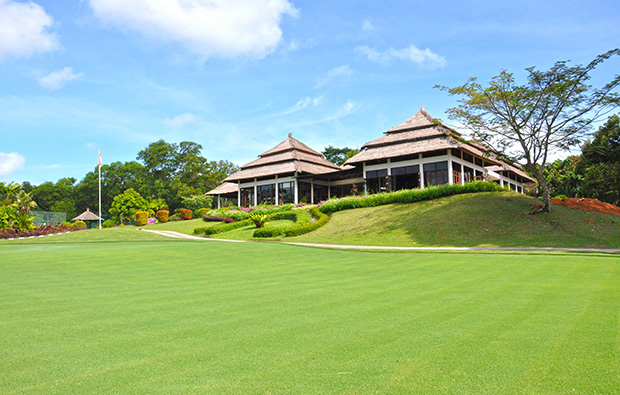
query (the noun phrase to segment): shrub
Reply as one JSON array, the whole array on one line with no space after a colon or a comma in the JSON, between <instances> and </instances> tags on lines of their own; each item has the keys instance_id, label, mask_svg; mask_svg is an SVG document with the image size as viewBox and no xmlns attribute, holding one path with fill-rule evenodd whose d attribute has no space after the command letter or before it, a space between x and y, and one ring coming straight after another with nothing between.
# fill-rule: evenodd
<instances>
[{"instance_id":1,"label":"shrub","mask_svg":"<svg viewBox=\"0 0 620 395\"><path fill-rule=\"evenodd\" d=\"M282 234L284 229L280 228L259 228L254 231L253 236L253 237L258 238L269 238L276 237Z\"/></svg>"},{"instance_id":2,"label":"shrub","mask_svg":"<svg viewBox=\"0 0 620 395\"><path fill-rule=\"evenodd\" d=\"M75 221L72 225L73 228L78 229L86 229L86 223L84 221L78 220L79 221Z\"/></svg>"},{"instance_id":3,"label":"shrub","mask_svg":"<svg viewBox=\"0 0 620 395\"><path fill-rule=\"evenodd\" d=\"M70 231L76 231L81 229L73 228L73 224L67 225L59 224L61 225L43 225L35 228L30 231L20 232L14 229L10 228L4 229L0 229L0 239L15 238L38 236L40 236Z\"/></svg>"},{"instance_id":4,"label":"shrub","mask_svg":"<svg viewBox=\"0 0 620 395\"><path fill-rule=\"evenodd\" d=\"M156 215L159 222L162 223L168 222L169 218L169 211L167 210L159 210Z\"/></svg>"},{"instance_id":5,"label":"shrub","mask_svg":"<svg viewBox=\"0 0 620 395\"><path fill-rule=\"evenodd\" d=\"M263 214L252 214L250 217L250 221L251 221L255 224L256 228L263 228L265 223L267 220L268 216Z\"/></svg>"},{"instance_id":6,"label":"shrub","mask_svg":"<svg viewBox=\"0 0 620 395\"><path fill-rule=\"evenodd\" d=\"M154 224L158 221L157 220L156 218L151 217L149 218L148 219L147 224L149 225Z\"/></svg>"},{"instance_id":7,"label":"shrub","mask_svg":"<svg viewBox=\"0 0 620 395\"><path fill-rule=\"evenodd\" d=\"M556 196L555 195L554 199L567 199L568 197L567 195L561 194Z\"/></svg>"},{"instance_id":8,"label":"shrub","mask_svg":"<svg viewBox=\"0 0 620 395\"><path fill-rule=\"evenodd\" d=\"M173 215L169 217L169 221L179 221L181 220L181 216L178 214L173 214Z\"/></svg>"},{"instance_id":9,"label":"shrub","mask_svg":"<svg viewBox=\"0 0 620 395\"><path fill-rule=\"evenodd\" d=\"M311 224L310 216L304 211L291 211L287 212L280 212L270 215L268 219L271 220L289 220L294 221L294 224L284 228L264 228L258 229L253 233L253 237L258 238L268 238L280 236L281 234L287 235L287 233L295 233L306 226ZM320 215L327 216L319 211ZM315 206L314 210L318 210Z\"/></svg>"},{"instance_id":10,"label":"shrub","mask_svg":"<svg viewBox=\"0 0 620 395\"><path fill-rule=\"evenodd\" d=\"M211 235L214 234L222 233L250 225L253 221L247 220L235 222L219 225L208 227L203 227L194 229L194 233L199 234Z\"/></svg>"},{"instance_id":11,"label":"shrub","mask_svg":"<svg viewBox=\"0 0 620 395\"><path fill-rule=\"evenodd\" d=\"M328 200L320 206L320 211L324 213L333 213L339 211L356 208L369 207L377 206L396 203L412 203L425 200L429 200L458 194L484 192L494 192L503 190L500 185L490 182L475 181L464 185L458 184L451 185L433 186L423 189L414 189L363 196L354 196Z\"/></svg>"},{"instance_id":12,"label":"shrub","mask_svg":"<svg viewBox=\"0 0 620 395\"><path fill-rule=\"evenodd\" d=\"M221 222L230 223L235 222L234 219L231 218L214 216L204 215L203 217L203 221L208 222Z\"/></svg>"},{"instance_id":13,"label":"shrub","mask_svg":"<svg viewBox=\"0 0 620 395\"><path fill-rule=\"evenodd\" d=\"M186 209L180 209L179 212L179 214L182 220L191 220L192 218L192 210Z\"/></svg>"},{"instance_id":14,"label":"shrub","mask_svg":"<svg viewBox=\"0 0 620 395\"><path fill-rule=\"evenodd\" d=\"M206 215L210 210L206 208L201 208L197 210L196 213L198 217L202 217Z\"/></svg>"},{"instance_id":15,"label":"shrub","mask_svg":"<svg viewBox=\"0 0 620 395\"><path fill-rule=\"evenodd\" d=\"M148 217L148 213L145 211L137 211L135 214L136 225L139 226L143 226L147 225Z\"/></svg>"},{"instance_id":16,"label":"shrub","mask_svg":"<svg viewBox=\"0 0 620 395\"><path fill-rule=\"evenodd\" d=\"M308 233L321 227L326 224L329 220L329 216L320 211L319 207L312 207L309 211L310 215L311 215L315 218L315 222L300 223L296 223L289 227L284 229L283 233L286 237L290 237L302 235Z\"/></svg>"},{"instance_id":17,"label":"shrub","mask_svg":"<svg viewBox=\"0 0 620 395\"><path fill-rule=\"evenodd\" d=\"M115 225L113 220L111 219L107 219L109 220L105 220L102 224L102 227L105 228L110 228L114 226Z\"/></svg>"},{"instance_id":18,"label":"shrub","mask_svg":"<svg viewBox=\"0 0 620 395\"><path fill-rule=\"evenodd\" d=\"M70 222L66 221L64 222L59 223L59 226L66 226L70 227L73 225Z\"/></svg>"}]
</instances>

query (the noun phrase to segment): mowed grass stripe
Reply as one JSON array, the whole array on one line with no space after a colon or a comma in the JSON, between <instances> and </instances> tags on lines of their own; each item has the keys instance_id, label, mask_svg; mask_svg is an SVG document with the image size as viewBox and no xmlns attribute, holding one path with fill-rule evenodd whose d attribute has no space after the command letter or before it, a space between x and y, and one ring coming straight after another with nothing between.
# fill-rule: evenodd
<instances>
[{"instance_id":1,"label":"mowed grass stripe","mask_svg":"<svg viewBox=\"0 0 620 395\"><path fill-rule=\"evenodd\" d=\"M267 244L192 243L165 242L102 244L76 244L46 251L23 245L0 248L2 336L0 340L0 383L7 392L213 392L286 393L313 392L431 392L443 389L450 392L564 392L570 386L601 392L618 385L618 259L601 257L455 254L417 254L333 251ZM591 375L608 367L609 375ZM567 357L584 357L578 364Z\"/></svg>"}]
</instances>

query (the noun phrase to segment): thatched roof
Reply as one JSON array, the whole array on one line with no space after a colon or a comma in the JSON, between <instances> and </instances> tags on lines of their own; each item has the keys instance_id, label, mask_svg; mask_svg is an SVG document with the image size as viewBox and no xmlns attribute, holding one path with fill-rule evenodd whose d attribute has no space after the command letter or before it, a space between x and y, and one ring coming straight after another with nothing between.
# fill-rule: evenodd
<instances>
[{"instance_id":1,"label":"thatched roof","mask_svg":"<svg viewBox=\"0 0 620 395\"><path fill-rule=\"evenodd\" d=\"M323 155L295 139L294 139L290 133L288 138L271 149L259 155L259 158L242 166L239 171L227 177L224 181L228 182L246 180L256 178L298 173L317 174L321 174L341 169L341 167L327 161Z\"/></svg>"},{"instance_id":2,"label":"thatched roof","mask_svg":"<svg viewBox=\"0 0 620 395\"><path fill-rule=\"evenodd\" d=\"M432 126L436 124L433 118L423 109L422 109L412 117L403 122L403 123L388 130L384 133L389 133L407 130L417 129L424 128Z\"/></svg>"},{"instance_id":3,"label":"thatched roof","mask_svg":"<svg viewBox=\"0 0 620 395\"><path fill-rule=\"evenodd\" d=\"M220 185L212 190L206 193L206 195L221 195L237 193L238 191L238 185L234 183L225 182Z\"/></svg>"},{"instance_id":4,"label":"thatched roof","mask_svg":"<svg viewBox=\"0 0 620 395\"><path fill-rule=\"evenodd\" d=\"M488 166L484 168L488 170L496 172L507 171L511 171L520 176L524 178L530 182L535 182L535 180L525 172L516 166L505 163L502 162L500 165Z\"/></svg>"},{"instance_id":5,"label":"thatched roof","mask_svg":"<svg viewBox=\"0 0 620 395\"><path fill-rule=\"evenodd\" d=\"M101 218L95 214L89 211L87 207L86 211L71 220L74 221L80 220L83 221L97 221L101 220Z\"/></svg>"}]
</instances>

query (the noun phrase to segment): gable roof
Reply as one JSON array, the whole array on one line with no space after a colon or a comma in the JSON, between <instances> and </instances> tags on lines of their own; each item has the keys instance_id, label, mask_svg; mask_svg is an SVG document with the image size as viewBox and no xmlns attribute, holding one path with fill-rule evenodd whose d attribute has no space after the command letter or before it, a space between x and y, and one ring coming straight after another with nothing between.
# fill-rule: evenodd
<instances>
[{"instance_id":1,"label":"gable roof","mask_svg":"<svg viewBox=\"0 0 620 395\"><path fill-rule=\"evenodd\" d=\"M241 166L240 170L225 179L226 182L239 181L256 178L295 173L320 174L342 169L341 167L326 160L322 154L316 151L294 138L289 133L289 137L271 149L259 155L258 159Z\"/></svg>"}]
</instances>

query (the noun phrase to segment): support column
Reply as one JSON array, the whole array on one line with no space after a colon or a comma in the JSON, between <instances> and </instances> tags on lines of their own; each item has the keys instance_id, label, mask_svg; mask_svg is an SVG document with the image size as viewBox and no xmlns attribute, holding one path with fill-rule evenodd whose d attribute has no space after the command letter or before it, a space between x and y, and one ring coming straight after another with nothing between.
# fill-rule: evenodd
<instances>
[{"instance_id":1,"label":"support column","mask_svg":"<svg viewBox=\"0 0 620 395\"><path fill-rule=\"evenodd\" d=\"M424 167L422 159L422 154L419 154L419 158L420 162L419 166L420 182L420 188L423 189L425 188L424 171Z\"/></svg>"},{"instance_id":2,"label":"support column","mask_svg":"<svg viewBox=\"0 0 620 395\"><path fill-rule=\"evenodd\" d=\"M238 195L237 206L240 207L241 205L241 194L240 181L238 181Z\"/></svg>"},{"instance_id":3,"label":"support column","mask_svg":"<svg viewBox=\"0 0 620 395\"><path fill-rule=\"evenodd\" d=\"M218 209L222 208L221 207L221 195L219 194L217 195L218 199Z\"/></svg>"},{"instance_id":4,"label":"support column","mask_svg":"<svg viewBox=\"0 0 620 395\"><path fill-rule=\"evenodd\" d=\"M276 174L275 179L275 205L278 206L279 204L279 188L278 177Z\"/></svg>"},{"instance_id":5,"label":"support column","mask_svg":"<svg viewBox=\"0 0 620 395\"><path fill-rule=\"evenodd\" d=\"M253 205L256 206L258 205L257 187L258 186L254 185L254 197L253 201L254 199Z\"/></svg>"},{"instance_id":6,"label":"support column","mask_svg":"<svg viewBox=\"0 0 620 395\"><path fill-rule=\"evenodd\" d=\"M294 202L295 204L299 204L298 193L298 181L296 177L293 182L294 184Z\"/></svg>"},{"instance_id":7,"label":"support column","mask_svg":"<svg viewBox=\"0 0 620 395\"><path fill-rule=\"evenodd\" d=\"M331 187L328 183L328 200L331 199Z\"/></svg>"},{"instance_id":8,"label":"support column","mask_svg":"<svg viewBox=\"0 0 620 395\"><path fill-rule=\"evenodd\" d=\"M314 186L313 179L310 180L311 188L311 204L315 204L314 201Z\"/></svg>"},{"instance_id":9,"label":"support column","mask_svg":"<svg viewBox=\"0 0 620 395\"><path fill-rule=\"evenodd\" d=\"M367 195L368 193L366 179L366 164L367 163L363 162L363 170L364 188L364 194Z\"/></svg>"},{"instance_id":10,"label":"support column","mask_svg":"<svg viewBox=\"0 0 620 395\"><path fill-rule=\"evenodd\" d=\"M454 174L452 160L451 150L448 150L448 156L449 154L448 163L448 176L449 174L448 180L448 184L451 185L454 183Z\"/></svg>"}]
</instances>

